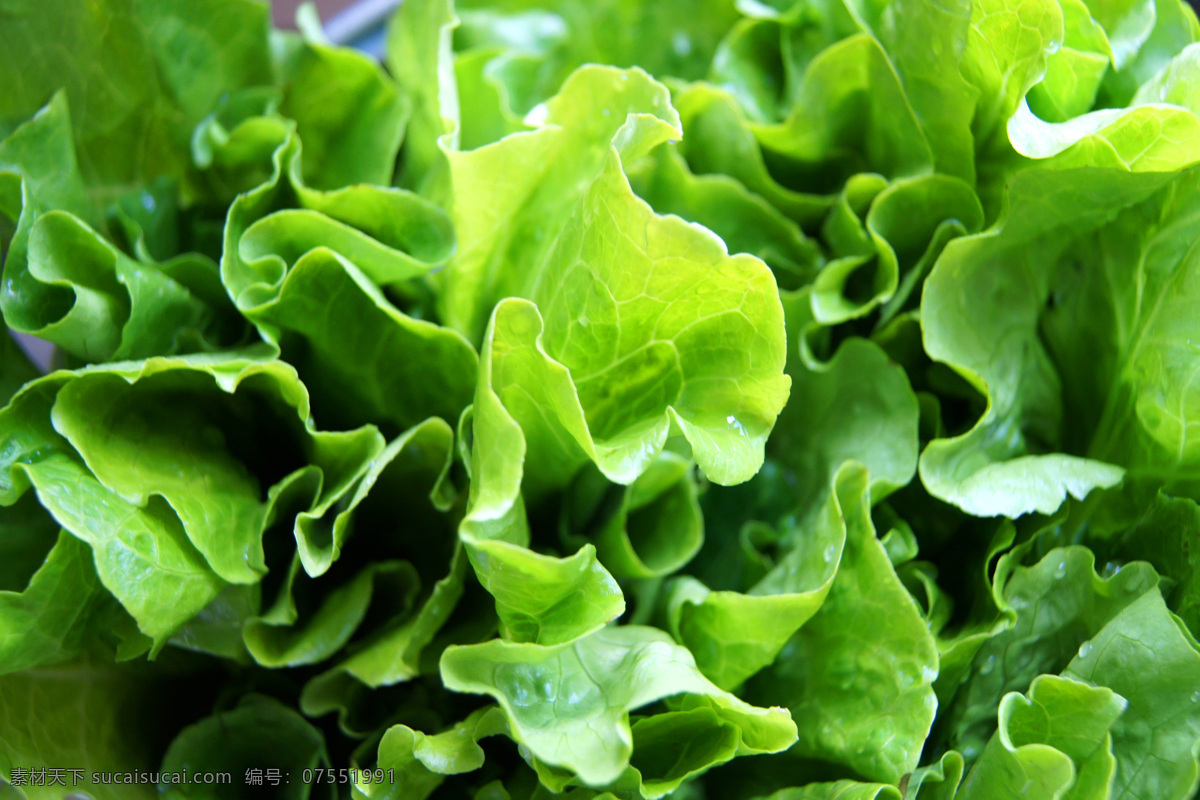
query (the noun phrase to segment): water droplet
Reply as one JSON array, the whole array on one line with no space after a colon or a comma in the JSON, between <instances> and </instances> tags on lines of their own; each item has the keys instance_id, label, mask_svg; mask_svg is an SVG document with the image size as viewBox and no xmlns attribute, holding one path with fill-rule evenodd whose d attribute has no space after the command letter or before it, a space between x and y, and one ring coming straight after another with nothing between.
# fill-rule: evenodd
<instances>
[{"instance_id":1,"label":"water droplet","mask_svg":"<svg viewBox=\"0 0 1200 800\"><path fill-rule=\"evenodd\" d=\"M979 670L981 675L987 675L994 671L996 658L994 655L988 657L986 661L981 666Z\"/></svg>"},{"instance_id":2,"label":"water droplet","mask_svg":"<svg viewBox=\"0 0 1200 800\"><path fill-rule=\"evenodd\" d=\"M1093 649L1093 645L1089 642L1086 642L1081 645L1079 649L1078 654L1080 658L1087 658Z\"/></svg>"},{"instance_id":3,"label":"water droplet","mask_svg":"<svg viewBox=\"0 0 1200 800\"><path fill-rule=\"evenodd\" d=\"M833 562L832 561L836 552L836 546L831 544L825 548L823 555L824 561L827 563Z\"/></svg>"},{"instance_id":4,"label":"water droplet","mask_svg":"<svg viewBox=\"0 0 1200 800\"><path fill-rule=\"evenodd\" d=\"M1066 575L1067 569L1067 564L1064 562L1060 562L1057 566L1055 570L1055 575L1056 579L1060 579Z\"/></svg>"},{"instance_id":5,"label":"water droplet","mask_svg":"<svg viewBox=\"0 0 1200 800\"><path fill-rule=\"evenodd\" d=\"M673 36L672 43L675 53L681 57L685 57L691 53L692 49L692 42L685 32L679 31Z\"/></svg>"},{"instance_id":6,"label":"water droplet","mask_svg":"<svg viewBox=\"0 0 1200 800\"><path fill-rule=\"evenodd\" d=\"M1120 573L1122 566L1120 563L1111 561L1106 563L1101 573L1103 578L1110 579Z\"/></svg>"},{"instance_id":7,"label":"water droplet","mask_svg":"<svg viewBox=\"0 0 1200 800\"><path fill-rule=\"evenodd\" d=\"M1200 690L1196 690L1191 695L1190 699L1192 703L1200 703Z\"/></svg>"}]
</instances>

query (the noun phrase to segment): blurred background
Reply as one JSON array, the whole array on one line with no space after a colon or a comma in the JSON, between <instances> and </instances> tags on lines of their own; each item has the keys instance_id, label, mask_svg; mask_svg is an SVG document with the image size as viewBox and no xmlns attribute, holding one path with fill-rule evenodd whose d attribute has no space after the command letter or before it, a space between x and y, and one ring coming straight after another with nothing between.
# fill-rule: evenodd
<instances>
[{"instance_id":1,"label":"blurred background","mask_svg":"<svg viewBox=\"0 0 1200 800\"><path fill-rule=\"evenodd\" d=\"M295 10L300 4L302 0L271 0L275 23L277 27L288 28L294 28L294 22ZM322 21L327 21L341 10L354 3L354 0L315 0ZM1187 0L1193 7L1200 11L1200 0Z\"/></svg>"},{"instance_id":2,"label":"blurred background","mask_svg":"<svg viewBox=\"0 0 1200 800\"><path fill-rule=\"evenodd\" d=\"M296 10L303 0L272 0L271 4L275 26L282 28L293 29ZM344 8L353 4L354 0L315 0L321 20L326 22Z\"/></svg>"}]
</instances>

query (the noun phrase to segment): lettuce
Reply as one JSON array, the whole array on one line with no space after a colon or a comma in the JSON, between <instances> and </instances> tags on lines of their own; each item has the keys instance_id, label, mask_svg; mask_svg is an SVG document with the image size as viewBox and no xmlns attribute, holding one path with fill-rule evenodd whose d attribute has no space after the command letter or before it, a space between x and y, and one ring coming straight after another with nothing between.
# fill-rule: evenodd
<instances>
[{"instance_id":1,"label":"lettuce","mask_svg":"<svg viewBox=\"0 0 1200 800\"><path fill-rule=\"evenodd\" d=\"M258 0L17 0L0 7L0 309L8 331L0 339L0 798L240 797L523 800L762 800L1192 799L1200 787L1200 349L1200 21L1182 0L828 0L405 0L389 19L383 63L330 43L306 9L298 33L273 30ZM29 335L54 345L51 369L25 357Z\"/></svg>"}]
</instances>

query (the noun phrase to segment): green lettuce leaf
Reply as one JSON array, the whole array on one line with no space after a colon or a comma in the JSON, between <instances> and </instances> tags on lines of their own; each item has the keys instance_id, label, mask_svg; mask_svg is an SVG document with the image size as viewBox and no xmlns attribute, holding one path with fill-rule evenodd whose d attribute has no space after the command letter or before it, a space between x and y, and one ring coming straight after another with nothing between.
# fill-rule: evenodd
<instances>
[{"instance_id":1,"label":"green lettuce leaf","mask_svg":"<svg viewBox=\"0 0 1200 800\"><path fill-rule=\"evenodd\" d=\"M904 794L906 800L952 800L957 794L962 779L964 766L962 756L955 751L949 751L938 761L918 769L909 776Z\"/></svg>"},{"instance_id":2,"label":"green lettuce leaf","mask_svg":"<svg viewBox=\"0 0 1200 800\"><path fill-rule=\"evenodd\" d=\"M419 587L419 579L411 564L403 561L379 561L364 568L350 580L332 590L296 586L301 572L300 560L297 556L274 603L260 615L246 619L242 634L248 651L259 664L270 667L300 666L324 661L346 645L370 611L388 617L406 617ZM297 610L296 594L319 594L321 598L317 608L303 615Z\"/></svg>"},{"instance_id":3,"label":"green lettuce leaf","mask_svg":"<svg viewBox=\"0 0 1200 800\"><path fill-rule=\"evenodd\" d=\"M40 6L37 13L8 13L0 42L9 57L0 71L0 81L11 88L0 102L0 119L8 123L25 119L47 103L56 91L64 89L72 107L78 110L73 129L81 173L89 185L112 187L146 181L164 174L181 175L189 167L188 146L193 126L209 113L224 93L249 85L270 84L272 66L267 45L269 21L266 7L246 0L204 0L200 2L154 2L150 0L105 0L83 10L69 1Z\"/></svg>"},{"instance_id":4,"label":"green lettuce leaf","mask_svg":"<svg viewBox=\"0 0 1200 800\"><path fill-rule=\"evenodd\" d=\"M970 185L974 185L976 170L972 119L976 111L979 90L966 79L960 66L969 45L975 4L961 1L933 4L910 0L898 0L892 7L895 12L882 18L878 34L904 86L906 95L930 148L937 173L957 177Z\"/></svg>"},{"instance_id":5,"label":"green lettuce leaf","mask_svg":"<svg viewBox=\"0 0 1200 800\"><path fill-rule=\"evenodd\" d=\"M187 8L151 3L105 2L84 14L67 14L88 44L70 52L36 48L23 41L13 47L34 48L22 88L65 85L44 110L0 144L0 167L12 187L5 211L18 222L0 304L13 327L45 337L85 361L104 361L211 350L236 344L244 334L244 323L232 310L210 257L186 251L197 245L216 255L202 231L258 170L244 170L272 134L262 119L249 123L254 132L228 129L256 103L289 120L306 143L306 156L296 172L317 189L390 182L409 107L379 66L360 54L281 35L273 51L267 47L266 17L257 6L237 0L210 0ZM98 98L85 93L96 58L122 65L106 76L108 91ZM189 78L201 64L207 73L202 81ZM221 37L229 24L237 34ZM77 113L67 114L68 99Z\"/></svg>"},{"instance_id":6,"label":"green lettuce leaf","mask_svg":"<svg viewBox=\"0 0 1200 800\"><path fill-rule=\"evenodd\" d=\"M283 39L283 46L276 49L275 79L283 86L278 113L296 123L297 133L306 145L301 174L305 183L319 190L333 190L358 184L386 185L390 183L410 110L408 102L380 65L361 53L345 48L330 47L310 40Z\"/></svg>"},{"instance_id":7,"label":"green lettuce leaf","mask_svg":"<svg viewBox=\"0 0 1200 800\"><path fill-rule=\"evenodd\" d=\"M591 461L612 481L629 485L654 462L672 429L683 433L708 479L733 484L749 478L761 463L763 443L784 400L788 381L783 374L782 316L770 271L753 257L729 257L719 239L676 218L660 218L632 194L620 168L622 158L632 160L679 131L665 88L640 72L585 67L546 108L546 126L469 153L448 152L455 202L451 215L459 225L460 251L444 273L445 314L462 326L500 296L516 294L495 306L484 340L472 423L471 496L461 533L482 584L495 595L509 635L521 641L560 642L595 629L621 612L620 593L587 547L565 562L523 549L528 539L523 504L536 505ZM580 115L577 98L599 95L603 103ZM490 237L503 225L508 245L500 246ZM530 580L544 582L540 597L529 593ZM568 273L547 279L556 265L568 265ZM651 270L651 283L634 278L642 270ZM535 226L528 237L515 235L520 226ZM514 192L527 199L513 204Z\"/></svg>"},{"instance_id":8,"label":"green lettuce leaf","mask_svg":"<svg viewBox=\"0 0 1200 800\"><path fill-rule=\"evenodd\" d=\"M752 128L752 121L733 95L721 88L705 83L696 83L673 90L672 101L678 110L684 133L679 148L693 173L708 176L724 175L734 179L808 230L819 226L832 201L816 187L796 187L769 169L765 153ZM825 191L838 188L826 186Z\"/></svg>"},{"instance_id":9,"label":"green lettuce leaf","mask_svg":"<svg viewBox=\"0 0 1200 800\"><path fill-rule=\"evenodd\" d=\"M960 67L963 76L975 91L977 99L971 128L975 144L977 188L990 222L1000 213L1006 181L1015 161L1006 127L1031 88L1044 78L1049 55L1063 44L1063 12L1056 0L1036 0L1030 4L1009 0L985 0L972 4L971 25Z\"/></svg>"},{"instance_id":10,"label":"green lettuce leaf","mask_svg":"<svg viewBox=\"0 0 1200 800\"><path fill-rule=\"evenodd\" d=\"M65 532L60 532L56 541L37 570L22 590L0 590L0 673L18 672L44 664L64 661L81 654L94 633L92 628L109 596L98 580L90 549L81 541Z\"/></svg>"},{"instance_id":11,"label":"green lettuce leaf","mask_svg":"<svg viewBox=\"0 0 1200 800\"><path fill-rule=\"evenodd\" d=\"M1129 704L1112 734L1116 769L1113 786L1113 796L1150 794L1169 800L1182 800L1193 795L1200 785L1200 696L1200 646L1175 616L1168 611L1159 591L1148 591L1127 607L1080 650L1064 672L1064 676L1105 686L1127 699Z\"/></svg>"},{"instance_id":12,"label":"green lettuce leaf","mask_svg":"<svg viewBox=\"0 0 1200 800\"><path fill-rule=\"evenodd\" d=\"M1114 107L1126 106L1142 85L1150 81L1178 54L1188 45L1200 40L1200 27L1194 10L1188 4L1156 1L1151 4L1116 4L1113 8L1119 15L1124 8L1131 20L1137 20L1140 14L1143 31L1147 12L1153 21L1147 36L1137 36L1143 41L1131 57L1108 72L1101 87L1099 102L1105 106Z\"/></svg>"},{"instance_id":13,"label":"green lettuce leaf","mask_svg":"<svg viewBox=\"0 0 1200 800\"><path fill-rule=\"evenodd\" d=\"M364 641L346 661L309 683L305 690L305 705L330 703L329 694L345 690L344 681L351 677L373 688L412 679L418 675L422 651L449 618L464 591L465 561L456 541L452 518L447 514L455 497L448 483L452 434L445 422L434 418L396 438L373 462L333 522L333 541L344 540L352 524L356 535L349 543L355 554L370 550L376 557L401 543L407 560L395 564L414 589L406 605L415 605L415 613L392 614L383 628ZM448 574L424 591L419 575L448 569ZM431 534L443 539L439 542L431 541Z\"/></svg>"},{"instance_id":14,"label":"green lettuce leaf","mask_svg":"<svg viewBox=\"0 0 1200 800\"><path fill-rule=\"evenodd\" d=\"M958 796L964 800L980 797L995 798L1019 797L1084 799L1109 797L1115 768L1110 731L1127 706L1126 700L1109 689L1051 675L1039 675L1032 683L1027 695L1012 693L1005 695L999 706L999 729L963 783Z\"/></svg>"},{"instance_id":15,"label":"green lettuce leaf","mask_svg":"<svg viewBox=\"0 0 1200 800\"><path fill-rule=\"evenodd\" d=\"M997 705L1006 694L1027 691L1036 675L1060 673L1084 644L1141 595L1154 591L1159 579L1153 569L1146 563L1129 564L1117 574L1106 578L1096 574L1093 554L1085 547L1056 548L1030 567L1020 563L1031 547L1028 543L1002 556L997 566L993 587L994 601L1007 621L1007 628L992 635L976 650L971 669L956 693L943 707L939 723L948 745L958 748L970 762L979 754L991 736L996 722Z\"/></svg>"},{"instance_id":16,"label":"green lettuce leaf","mask_svg":"<svg viewBox=\"0 0 1200 800\"><path fill-rule=\"evenodd\" d=\"M42 503L66 530L92 546L100 579L160 647L165 639L212 600L226 583L256 584L267 570L262 540L273 500L262 489L298 469L308 478L307 506L319 515L350 488L382 446L381 436L371 427L348 433L318 433L308 426L308 398L294 371L282 363L234 357L190 359L165 359L53 374L29 385L0 413L5 459L0 477L0 499L10 506L32 485ZM279 447L278 461L262 458Z\"/></svg>"},{"instance_id":17,"label":"green lettuce leaf","mask_svg":"<svg viewBox=\"0 0 1200 800\"><path fill-rule=\"evenodd\" d=\"M1146 560L1162 575L1174 584L1169 589L1164 584L1163 593L1171 610L1180 617L1195 635L1200 629L1200 508L1194 500L1172 497L1159 491L1153 500L1131 521L1121 521L1118 532L1106 536L1102 531L1103 523L1098 519L1088 543L1103 558L1112 558L1105 566L1110 570L1124 569L1124 561Z\"/></svg>"},{"instance_id":18,"label":"green lettuce leaf","mask_svg":"<svg viewBox=\"0 0 1200 800\"><path fill-rule=\"evenodd\" d=\"M667 603L671 632L695 654L699 668L721 688L732 689L773 661L790 638L825 604L842 559L850 518L864 500L854 492L864 489L838 471L848 461L862 462L870 472L871 503L911 480L917 464L916 403L904 377L871 342L850 338L828 364L805 365L796 353L788 369L795 386L769 443L772 470L780 469L787 503L771 512L782 515L763 523L774 528L716 529L725 542L701 554L697 574L725 585L717 592L693 577L673 582ZM787 543L783 554L763 566L761 577L747 585L730 579L728 548L762 535ZM789 301L789 330L800 330L805 308L795 310ZM755 517L741 504L736 517L741 522ZM812 419L839 421L816 430ZM744 490L731 490L735 496L755 491L755 480Z\"/></svg>"},{"instance_id":19,"label":"green lettuce leaf","mask_svg":"<svg viewBox=\"0 0 1200 800\"><path fill-rule=\"evenodd\" d=\"M755 132L764 149L780 162L775 169L786 170L791 178L815 186L837 186L846 176L871 170L895 178L929 170L933 157L897 76L878 41L864 34L848 38L824 50L807 65L804 78L787 119L778 125L756 127Z\"/></svg>"},{"instance_id":20,"label":"green lettuce leaf","mask_svg":"<svg viewBox=\"0 0 1200 800\"><path fill-rule=\"evenodd\" d=\"M922 301L925 343L932 358L947 362L990 398L986 413L967 434L930 443L922 457L921 477L932 494L975 514L1015 516L1032 511L1051 512L1069 495L1077 497L1151 470L1171 486L1187 486L1190 458L1186 435L1170 410L1190 403L1188 352L1175 349L1161 334L1185 330L1192 262L1189 250L1196 181L1191 172L1168 185L1172 173L1031 169L1018 174L1011 189L1009 220L1001 229L951 242L929 278ZM1085 372L1078 355L1101 342L1095 370ZM1066 208L1072 209L1070 227L1059 227ZM985 312L967 298L988 298Z\"/></svg>"},{"instance_id":21,"label":"green lettuce leaf","mask_svg":"<svg viewBox=\"0 0 1200 800\"><path fill-rule=\"evenodd\" d=\"M739 732L738 754L779 752L795 741L795 727L785 710L753 707L714 686L699 673L689 652L671 642L666 633L642 626L617 626L567 644L550 647L531 644L510 644L497 639L483 644L448 648L441 660L442 679L450 690L491 695L501 705L512 735L540 761L572 771L587 785L600 786L616 780L629 764L634 743L628 713L658 700L677 697L678 711L698 709L713 712L710 722L732 724Z\"/></svg>"},{"instance_id":22,"label":"green lettuce leaf","mask_svg":"<svg viewBox=\"0 0 1200 800\"><path fill-rule=\"evenodd\" d=\"M691 170L679 146L668 143L660 146L644 160L627 166L627 174L634 190L660 214L674 214L705 226L719 235L732 253L748 253L762 259L772 270L781 288L796 289L812 281L823 260L818 246L791 220L760 196L753 193L728 175L698 175Z\"/></svg>"},{"instance_id":23,"label":"green lettuce leaf","mask_svg":"<svg viewBox=\"0 0 1200 800\"><path fill-rule=\"evenodd\" d=\"M1040 117L1052 122L1062 122L1085 113L1092 108L1102 81L1114 56L1113 47L1103 26L1093 16L1082 0L1060 0L1064 26L1064 42L1062 48L1047 55L1045 78L1033 87L1028 96L1029 107Z\"/></svg>"},{"instance_id":24,"label":"green lettuce leaf","mask_svg":"<svg viewBox=\"0 0 1200 800\"><path fill-rule=\"evenodd\" d=\"M689 459L664 450L657 460L628 487L610 482L594 469L581 471L569 489L564 503L560 527L565 543L578 546L588 539L594 540L598 557L617 578L655 578L672 574L687 564L701 547L703 540L703 524L693 466Z\"/></svg>"},{"instance_id":25,"label":"green lettuce leaf","mask_svg":"<svg viewBox=\"0 0 1200 800\"><path fill-rule=\"evenodd\" d=\"M453 142L457 137L460 118L452 52L452 35L458 21L452 0L416 0L400 5L389 24L386 54L387 64L412 109L398 177L399 185L416 190L420 189L442 157L438 140L448 134Z\"/></svg>"},{"instance_id":26,"label":"green lettuce leaf","mask_svg":"<svg viewBox=\"0 0 1200 800\"><path fill-rule=\"evenodd\" d=\"M219 285L213 261L198 254L183 254L158 263L146 251L133 258L103 236L106 226L96 191L84 183L71 136L72 121L65 93L58 93L39 113L0 142L0 184L10 185L12 196L0 204L0 211L17 221L8 249L0 307L12 328L49 340L67 352L89 362L208 350L235 342L243 331ZM139 198L143 207L153 207L160 201L147 191Z\"/></svg>"},{"instance_id":27,"label":"green lettuce leaf","mask_svg":"<svg viewBox=\"0 0 1200 800\"><path fill-rule=\"evenodd\" d=\"M853 464L838 474L836 488L846 520L846 542L836 576L821 609L786 644L776 660L749 683L745 695L754 703L780 703L788 707L797 721L800 739L789 753L843 763L865 778L893 783L915 768L937 706L932 684L937 675L938 659L935 643L913 598L899 581L871 523L866 470Z\"/></svg>"},{"instance_id":28,"label":"green lettuce leaf","mask_svg":"<svg viewBox=\"0 0 1200 800\"><path fill-rule=\"evenodd\" d=\"M303 182L300 140L288 124L277 122L271 155L272 173L268 180L238 198L230 209L221 268L223 281L241 312L258 326L263 338L279 347L282 358L293 364L308 385L315 387L314 410L323 424L345 428L385 420L392 435L432 415L454 420L470 401L477 359L470 345L455 332L401 311L382 291L390 288L398 301L415 289L416 281L453 253L454 237L443 211L405 190L362 184L324 193ZM263 118L249 118L241 126L257 126Z\"/></svg>"},{"instance_id":29,"label":"green lettuce leaf","mask_svg":"<svg viewBox=\"0 0 1200 800\"><path fill-rule=\"evenodd\" d=\"M278 667L317 663L334 655L354 639L353 657L307 685L301 703L313 715L347 707L356 679L375 688L416 677L420 653L451 615L463 589L463 571L451 521L443 516L454 497L447 480L452 432L436 417L404 433L377 455L356 480L351 494L342 497L328 512L305 510L308 497L299 480L286 485L276 496L270 526L285 524L295 515L299 546L270 606L260 611L257 601L237 610L222 602L223 633L244 642L248 655L263 666ZM451 573L424 595L416 564L425 572L444 568L449 559ZM188 646L198 647L196 627L188 626L175 638ZM434 543L423 537L440 532L442 543ZM393 504L400 503L407 511L398 516ZM361 570L349 565L371 562Z\"/></svg>"},{"instance_id":30,"label":"green lettuce leaf","mask_svg":"<svg viewBox=\"0 0 1200 800\"><path fill-rule=\"evenodd\" d=\"M404 725L396 725L387 730L379 744L377 762L380 768L394 770L400 777L389 786L360 782L355 788L368 798L410 798L424 800L440 786L445 776L474 771L484 764L485 753L479 745L479 739L508 733L509 727L504 713L497 706L486 706L450 728L438 734L428 735Z\"/></svg>"}]
</instances>

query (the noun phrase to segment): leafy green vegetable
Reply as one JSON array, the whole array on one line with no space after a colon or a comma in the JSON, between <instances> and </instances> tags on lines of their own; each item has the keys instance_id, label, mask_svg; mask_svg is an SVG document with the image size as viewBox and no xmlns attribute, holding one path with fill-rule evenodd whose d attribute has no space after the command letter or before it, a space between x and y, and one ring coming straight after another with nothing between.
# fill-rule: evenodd
<instances>
[{"instance_id":1,"label":"leafy green vegetable","mask_svg":"<svg viewBox=\"0 0 1200 800\"><path fill-rule=\"evenodd\" d=\"M1183 0L595 0L405 0L388 20L382 61L328 41L313 6L300 9L296 32L274 31L257 0L0 2L0 315L0 798L235 797L522 800L903 800L1193 798L1200 787L1200 358L1200 70L1200 22ZM55 347L45 375L21 349L30 334ZM223 783L175 783L184 774L228 773Z\"/></svg>"}]
</instances>

